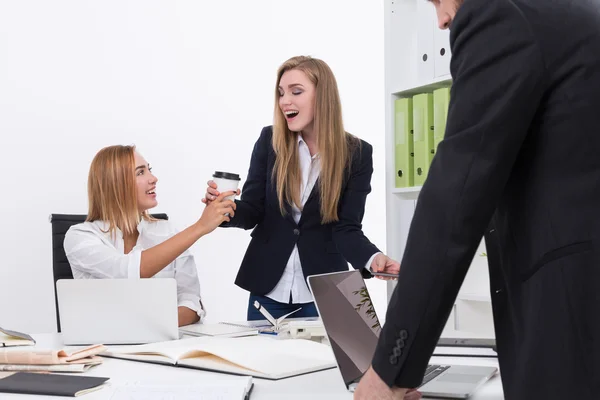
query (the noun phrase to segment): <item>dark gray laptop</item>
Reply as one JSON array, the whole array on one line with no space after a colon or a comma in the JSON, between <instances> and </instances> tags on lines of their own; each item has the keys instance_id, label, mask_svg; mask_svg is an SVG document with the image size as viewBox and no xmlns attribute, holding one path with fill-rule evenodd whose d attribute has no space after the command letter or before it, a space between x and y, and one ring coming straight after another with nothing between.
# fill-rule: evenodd
<instances>
[{"instance_id":1,"label":"dark gray laptop","mask_svg":"<svg viewBox=\"0 0 600 400\"><path fill-rule=\"evenodd\" d=\"M361 378L370 366L376 348L381 327L363 278L358 270L309 276L308 282L342 377L348 390L353 391ZM454 399L466 399L480 386L496 373L496 367L445 365L428 365L422 385L417 389L425 396Z\"/></svg>"}]
</instances>

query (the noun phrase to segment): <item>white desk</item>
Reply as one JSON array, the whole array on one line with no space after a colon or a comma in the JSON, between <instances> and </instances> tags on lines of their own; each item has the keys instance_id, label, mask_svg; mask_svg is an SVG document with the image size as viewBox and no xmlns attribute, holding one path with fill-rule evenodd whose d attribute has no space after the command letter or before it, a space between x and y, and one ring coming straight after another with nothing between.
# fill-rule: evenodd
<instances>
[{"instance_id":1,"label":"white desk","mask_svg":"<svg viewBox=\"0 0 600 400\"><path fill-rule=\"evenodd\" d=\"M157 384L166 383L200 383L204 381L235 379L235 376L192 369L182 368L139 362L105 358L103 364L93 368L84 374L89 376L110 377L111 385L98 391L81 397L87 400L109 400L114 390L114 386L137 381ZM275 381L253 378L254 384L251 400L311 399L320 400L352 400L353 394L345 390L338 368ZM495 376L481 388L470 400L497 400L504 399L499 375ZM431 359L431 363L448 364L461 364L497 366L497 360L485 358L461 358L437 357ZM43 349L56 349L64 347L59 334L39 334L33 335L37 342L36 348ZM72 399L67 397L47 396L15 395L1 393L1 400L28 399L45 399L49 400Z\"/></svg>"}]
</instances>

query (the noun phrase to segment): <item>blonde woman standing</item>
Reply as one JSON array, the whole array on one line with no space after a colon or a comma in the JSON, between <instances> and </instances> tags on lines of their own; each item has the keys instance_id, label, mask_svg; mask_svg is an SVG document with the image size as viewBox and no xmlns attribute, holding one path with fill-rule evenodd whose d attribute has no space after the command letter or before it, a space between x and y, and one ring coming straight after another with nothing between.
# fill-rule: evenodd
<instances>
[{"instance_id":1,"label":"blonde woman standing","mask_svg":"<svg viewBox=\"0 0 600 400\"><path fill-rule=\"evenodd\" d=\"M88 180L89 213L85 222L71 227L65 237L64 248L75 279L103 279L175 278L177 285L179 327L196 322L205 314L200 297L200 287L194 257L188 250L198 239L212 231L222 223L234 216L235 204L224 197L235 193L227 192L222 194L204 210L199 220L181 232L177 232L169 221L153 219L147 211L157 206L157 179L148 163L132 146L111 146L98 151L91 164Z\"/></svg>"},{"instance_id":2,"label":"blonde woman standing","mask_svg":"<svg viewBox=\"0 0 600 400\"><path fill-rule=\"evenodd\" d=\"M252 305L257 299L275 318L302 307L295 317L308 317L318 315L306 279L309 275L346 270L349 263L366 277L372 277L370 270L398 274L399 264L381 253L367 238L361 230L366 198L371 189L370 182L373 170L371 145L346 132L343 125L340 99L335 78L327 63L315 58L299 56L287 60L278 70L275 92L274 124L263 129L253 151L249 171L240 200L236 200L236 216L221 226L253 229L252 238L236 278L236 285L249 291L248 320L265 319ZM214 182L209 180L204 202L209 205L220 195Z\"/></svg>"}]
</instances>

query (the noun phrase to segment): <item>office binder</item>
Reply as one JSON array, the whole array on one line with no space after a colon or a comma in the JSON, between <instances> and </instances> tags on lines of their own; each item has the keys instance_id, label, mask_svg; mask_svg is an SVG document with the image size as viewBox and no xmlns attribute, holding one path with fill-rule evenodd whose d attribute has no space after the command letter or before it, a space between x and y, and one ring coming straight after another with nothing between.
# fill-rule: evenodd
<instances>
[{"instance_id":1,"label":"office binder","mask_svg":"<svg viewBox=\"0 0 600 400\"><path fill-rule=\"evenodd\" d=\"M437 28L434 23L437 19L435 8L425 1L416 1L416 52L417 77L419 82L426 83L431 82L435 75L435 56L434 35Z\"/></svg>"},{"instance_id":2,"label":"office binder","mask_svg":"<svg viewBox=\"0 0 600 400\"><path fill-rule=\"evenodd\" d=\"M450 88L442 88L434 90L433 95L434 128L434 151L437 151L438 144L443 140L445 133L448 110L450 97Z\"/></svg>"},{"instance_id":3,"label":"office binder","mask_svg":"<svg viewBox=\"0 0 600 400\"><path fill-rule=\"evenodd\" d=\"M414 185L414 159L413 136L413 119L412 98L403 98L395 100L395 126L394 130L395 134L395 188L409 187Z\"/></svg>"},{"instance_id":4,"label":"office binder","mask_svg":"<svg viewBox=\"0 0 600 400\"><path fill-rule=\"evenodd\" d=\"M425 182L434 153L434 140L433 133L434 129L433 122L433 95L430 93L424 93L413 96L413 120L414 142L414 184L419 187Z\"/></svg>"},{"instance_id":5,"label":"office binder","mask_svg":"<svg viewBox=\"0 0 600 400\"><path fill-rule=\"evenodd\" d=\"M449 36L450 38L450 31L447 29L439 29L434 27L433 41L434 47L433 53L434 55L434 76L437 78L450 75L450 69L451 53ZM434 17L434 25L436 25L437 21Z\"/></svg>"}]
</instances>

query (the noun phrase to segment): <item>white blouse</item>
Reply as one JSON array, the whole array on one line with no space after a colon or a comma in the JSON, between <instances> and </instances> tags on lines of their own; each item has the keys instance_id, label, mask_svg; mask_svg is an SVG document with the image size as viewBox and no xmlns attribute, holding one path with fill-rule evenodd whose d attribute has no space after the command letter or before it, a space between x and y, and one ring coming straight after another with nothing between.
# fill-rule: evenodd
<instances>
[{"instance_id":1,"label":"white blouse","mask_svg":"<svg viewBox=\"0 0 600 400\"><path fill-rule=\"evenodd\" d=\"M177 233L170 222L166 220L152 221L142 220L138 226L139 237L135 246L128 254L124 254L124 241L122 232L117 228L114 235L108 233L109 223L102 221L86 222L72 226L65 235L64 248L75 279L140 279L141 252L165 241ZM200 293L200 285L193 255L187 250L154 276L154 278L175 278L177 285L178 306L184 306L194 311L202 318L205 314L202 305Z\"/></svg>"}]
</instances>

